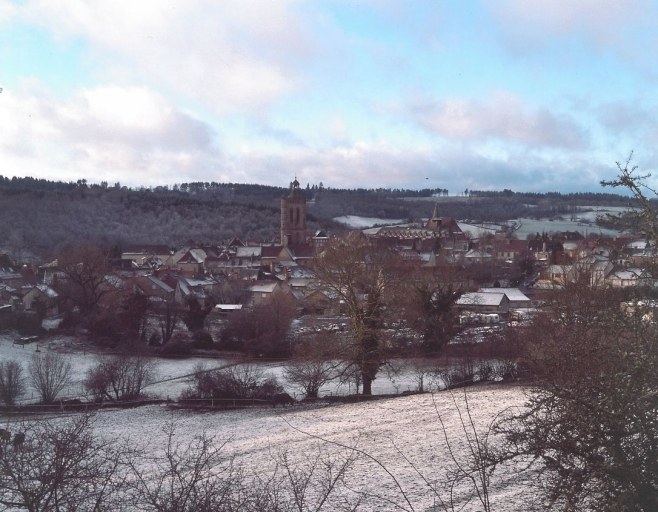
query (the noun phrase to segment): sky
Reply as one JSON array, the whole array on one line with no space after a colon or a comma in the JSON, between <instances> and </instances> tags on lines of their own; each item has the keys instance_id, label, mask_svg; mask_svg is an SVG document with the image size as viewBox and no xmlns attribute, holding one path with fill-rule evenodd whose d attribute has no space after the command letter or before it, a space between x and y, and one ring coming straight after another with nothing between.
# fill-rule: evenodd
<instances>
[{"instance_id":1,"label":"sky","mask_svg":"<svg viewBox=\"0 0 658 512\"><path fill-rule=\"evenodd\" d=\"M503 190L547 192L603 191L598 182L616 177L616 162L632 161L643 172L651 172L658 161L658 0L422 0L0 0L0 175L140 186L170 185L192 181L250 183L286 186L296 177L302 185L323 183L325 187L443 188L454 194L469 190Z\"/></svg>"}]
</instances>

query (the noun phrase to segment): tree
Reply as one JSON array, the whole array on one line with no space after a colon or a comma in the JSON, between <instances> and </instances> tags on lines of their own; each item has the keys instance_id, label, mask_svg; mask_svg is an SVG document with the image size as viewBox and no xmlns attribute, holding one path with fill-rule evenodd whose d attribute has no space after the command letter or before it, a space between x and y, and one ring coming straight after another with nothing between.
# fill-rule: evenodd
<instances>
[{"instance_id":1,"label":"tree","mask_svg":"<svg viewBox=\"0 0 658 512\"><path fill-rule=\"evenodd\" d=\"M111 400L135 400L141 396L145 387L152 383L154 379L155 366L153 362L145 358L136 356L115 356L108 358L102 359L97 366L88 370L86 378L84 382L85 388L99 400L107 398Z\"/></svg>"},{"instance_id":2,"label":"tree","mask_svg":"<svg viewBox=\"0 0 658 512\"><path fill-rule=\"evenodd\" d=\"M499 424L498 431L504 435L506 443L497 454L498 460L518 459L527 461L546 493L545 502L552 509L575 510L658 510L658 381L654 375L658 360L658 326L649 319L650 311L637 298L621 308L622 292L591 287L586 280L565 284L545 312L534 320L528 342L527 363L536 379L526 407Z\"/></svg>"},{"instance_id":3,"label":"tree","mask_svg":"<svg viewBox=\"0 0 658 512\"><path fill-rule=\"evenodd\" d=\"M149 308L148 300L146 296L140 293L132 292L127 292L122 294L119 312L119 320L125 334L132 337L144 339L146 335L147 315Z\"/></svg>"},{"instance_id":4,"label":"tree","mask_svg":"<svg viewBox=\"0 0 658 512\"><path fill-rule=\"evenodd\" d=\"M225 329L222 334L223 341L227 348L236 348L261 357L287 357L290 353L290 343L288 336L290 325L296 313L297 302L292 295L284 292L274 292L273 296L267 300L252 307L232 314Z\"/></svg>"},{"instance_id":5,"label":"tree","mask_svg":"<svg viewBox=\"0 0 658 512\"><path fill-rule=\"evenodd\" d=\"M71 301L73 305L78 307L83 318L91 317L96 313L103 298L116 290L105 279L109 271L109 264L106 252L95 246L85 245L75 249L70 248L58 254L58 270L62 276L54 285L62 299Z\"/></svg>"},{"instance_id":6,"label":"tree","mask_svg":"<svg viewBox=\"0 0 658 512\"><path fill-rule=\"evenodd\" d=\"M337 351L331 347L331 341L325 337L319 337L313 340L296 345L293 351L293 357L285 366L284 374L287 381L294 385L302 388L306 398L318 398L320 388L340 375L342 364L338 357Z\"/></svg>"},{"instance_id":7,"label":"tree","mask_svg":"<svg viewBox=\"0 0 658 512\"><path fill-rule=\"evenodd\" d=\"M64 388L70 383L70 379L72 368L70 363L62 355L49 351L44 354L40 353L34 354L29 365L29 372L32 385L40 396L42 403L47 404L53 403Z\"/></svg>"},{"instance_id":8,"label":"tree","mask_svg":"<svg viewBox=\"0 0 658 512\"><path fill-rule=\"evenodd\" d=\"M35 512L75 510L129 510L120 492L125 482L124 465L128 461L127 452L113 442L101 442L91 434L91 417L80 416L70 420L55 422L40 421L21 424L25 439L20 447L6 447L0 451L0 502L7 511L19 509Z\"/></svg>"},{"instance_id":9,"label":"tree","mask_svg":"<svg viewBox=\"0 0 658 512\"><path fill-rule=\"evenodd\" d=\"M344 356L357 368L363 385L363 394L368 395L372 394L372 384L384 360L383 349L380 342L383 313L389 303L388 299L394 296L394 290L404 269L400 258L389 248L372 242L359 233L353 232L344 237L331 240L316 260L313 268L319 285L342 302L350 319L350 327L352 342Z\"/></svg>"},{"instance_id":10,"label":"tree","mask_svg":"<svg viewBox=\"0 0 658 512\"><path fill-rule=\"evenodd\" d=\"M458 330L458 312L455 307L455 303L462 293L461 285L456 278L454 270L449 267L444 267L440 273L427 280L423 275L409 281L409 293L405 294L407 299L405 310L405 318L408 324L420 334L422 338L421 348L425 352L436 353L442 350Z\"/></svg>"},{"instance_id":11,"label":"tree","mask_svg":"<svg viewBox=\"0 0 658 512\"><path fill-rule=\"evenodd\" d=\"M14 361L4 361L0 363L0 399L8 406L13 406L19 397L24 393L25 389L23 374L23 367L20 362Z\"/></svg>"},{"instance_id":12,"label":"tree","mask_svg":"<svg viewBox=\"0 0 658 512\"><path fill-rule=\"evenodd\" d=\"M598 286L586 272L578 272L573 278L565 281L562 288L533 321L527 343L526 363L535 380L525 408L497 423L496 431L504 436L504 444L490 455L493 464L508 461L521 461L535 476L545 508L568 510L604 510L643 511L658 510L658 381L654 373L658 360L658 328L651 303L641 289L619 291ZM636 229L645 233L652 244L658 242L658 221L650 194L656 195L655 190L646 185L648 175L639 175L636 167L630 167L632 154L624 163L617 163L619 177L602 185L628 188L640 207L624 218Z\"/></svg>"},{"instance_id":13,"label":"tree","mask_svg":"<svg viewBox=\"0 0 658 512\"><path fill-rule=\"evenodd\" d=\"M141 460L131 464L132 501L140 510L158 512L211 512L219 510L240 510L235 500L241 485L241 475L233 466L231 458L223 456L223 444L216 445L214 438L204 434L193 438L188 444L176 442L174 424L167 424L165 428L167 443L163 455L150 455Z\"/></svg>"},{"instance_id":14,"label":"tree","mask_svg":"<svg viewBox=\"0 0 658 512\"><path fill-rule=\"evenodd\" d=\"M161 313L158 317L159 326L161 335L160 342L163 345L167 344L171 339L178 323L180 316L180 310L175 303L166 302L163 307Z\"/></svg>"},{"instance_id":15,"label":"tree","mask_svg":"<svg viewBox=\"0 0 658 512\"><path fill-rule=\"evenodd\" d=\"M611 219L616 226L631 228L645 233L648 239L654 243L658 242L658 220L653 200L658 196L658 190L649 185L648 181L651 177L650 173L638 174L638 166L631 165L633 154L632 152L625 162L615 162L619 173L616 179L600 181L602 186L616 188L622 187L630 191L639 207L631 210Z\"/></svg>"},{"instance_id":16,"label":"tree","mask_svg":"<svg viewBox=\"0 0 658 512\"><path fill-rule=\"evenodd\" d=\"M202 306L198 299L195 297L190 297L187 301L187 308L182 315L182 319L188 329L193 332L201 330L205 327L205 320L208 315L213 309L215 305L214 300L209 300Z\"/></svg>"}]
</instances>

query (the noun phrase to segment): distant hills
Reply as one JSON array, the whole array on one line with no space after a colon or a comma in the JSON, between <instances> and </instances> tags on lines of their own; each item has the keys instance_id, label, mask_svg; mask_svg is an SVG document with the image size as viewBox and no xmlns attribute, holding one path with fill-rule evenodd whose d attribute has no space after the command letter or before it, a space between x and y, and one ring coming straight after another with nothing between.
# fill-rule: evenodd
<instances>
[{"instance_id":1,"label":"distant hills","mask_svg":"<svg viewBox=\"0 0 658 512\"><path fill-rule=\"evenodd\" d=\"M108 183L88 184L86 180L62 182L30 178L0 178L0 252L6 252L20 261L32 255L44 256L61 247L89 242L111 247L132 243L167 244L175 247L190 239L200 242L218 242L237 236L245 240L264 241L279 239L280 198L288 193L288 188L251 184L203 182L135 189ZM572 194L546 193L518 193L510 191L465 191L456 197L441 188L417 190L391 189L336 189L308 184L304 190L308 204L308 226L336 232L345 228L331 219L346 215L412 220L430 216L435 202L439 203L441 215L476 221L500 221L521 217L540 217L579 211L582 206L618 205L627 207L630 198L613 194L582 193Z\"/></svg>"}]
</instances>

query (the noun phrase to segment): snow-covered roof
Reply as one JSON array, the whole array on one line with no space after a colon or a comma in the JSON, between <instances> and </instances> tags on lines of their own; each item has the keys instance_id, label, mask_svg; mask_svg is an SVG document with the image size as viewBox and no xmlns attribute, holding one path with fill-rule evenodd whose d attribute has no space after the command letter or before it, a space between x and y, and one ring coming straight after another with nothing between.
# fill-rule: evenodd
<instances>
[{"instance_id":1,"label":"snow-covered roof","mask_svg":"<svg viewBox=\"0 0 658 512\"><path fill-rule=\"evenodd\" d=\"M148 279L156 286L160 288L164 291L168 293L170 293L174 291L174 289L158 278L154 276L147 276Z\"/></svg>"},{"instance_id":2,"label":"snow-covered roof","mask_svg":"<svg viewBox=\"0 0 658 512\"><path fill-rule=\"evenodd\" d=\"M278 284L277 282L272 282L270 283L266 283L258 284L254 285L249 288L251 292L258 293L272 293L276 288Z\"/></svg>"},{"instance_id":3,"label":"snow-covered roof","mask_svg":"<svg viewBox=\"0 0 658 512\"><path fill-rule=\"evenodd\" d=\"M474 292L470 292L462 295L456 302L456 304L461 305L495 306L501 305L506 294L502 293L492 293Z\"/></svg>"},{"instance_id":4,"label":"snow-covered roof","mask_svg":"<svg viewBox=\"0 0 658 512\"><path fill-rule=\"evenodd\" d=\"M237 247L236 253L236 257L241 258L256 257L260 257L261 253L261 246L248 246L246 247Z\"/></svg>"},{"instance_id":5,"label":"snow-covered roof","mask_svg":"<svg viewBox=\"0 0 658 512\"><path fill-rule=\"evenodd\" d=\"M639 268L630 268L626 269L615 271L610 274L610 278L614 279L627 280L634 280L644 278L648 277L647 276L645 271Z\"/></svg>"},{"instance_id":6,"label":"snow-covered roof","mask_svg":"<svg viewBox=\"0 0 658 512\"><path fill-rule=\"evenodd\" d=\"M58 294L55 290L44 284L39 284L35 286L40 291L45 294L48 298L57 298Z\"/></svg>"},{"instance_id":7,"label":"snow-covered roof","mask_svg":"<svg viewBox=\"0 0 658 512\"><path fill-rule=\"evenodd\" d=\"M184 279L190 287L200 287L213 286L219 284L215 280L208 278L201 279L191 278L184 278Z\"/></svg>"},{"instance_id":8,"label":"snow-covered roof","mask_svg":"<svg viewBox=\"0 0 658 512\"><path fill-rule=\"evenodd\" d=\"M243 308L243 304L217 304L215 307L216 310L221 311L235 311L240 310Z\"/></svg>"},{"instance_id":9,"label":"snow-covered roof","mask_svg":"<svg viewBox=\"0 0 658 512\"><path fill-rule=\"evenodd\" d=\"M467 258L479 259L492 258L492 255L484 251L477 250L473 249L471 249L465 253L464 257Z\"/></svg>"},{"instance_id":10,"label":"snow-covered roof","mask_svg":"<svg viewBox=\"0 0 658 512\"><path fill-rule=\"evenodd\" d=\"M511 302L526 302L531 300L518 288L480 288L478 292L487 293L502 293L506 295Z\"/></svg>"}]
</instances>

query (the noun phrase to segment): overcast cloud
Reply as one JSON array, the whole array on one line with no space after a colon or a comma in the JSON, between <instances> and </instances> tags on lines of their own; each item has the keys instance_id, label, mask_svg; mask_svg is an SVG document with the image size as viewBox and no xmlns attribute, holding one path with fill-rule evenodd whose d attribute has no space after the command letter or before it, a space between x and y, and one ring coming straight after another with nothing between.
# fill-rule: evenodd
<instances>
[{"instance_id":1,"label":"overcast cloud","mask_svg":"<svg viewBox=\"0 0 658 512\"><path fill-rule=\"evenodd\" d=\"M599 190L598 181L614 176L616 160L624 160L633 149L636 163L649 172L656 164L658 69L654 56L658 46L658 9L655 1L573 0L488 0L440 3L420 0L410 2L266 0L182 1L0 0L0 174L135 185L157 185L196 181L255 182L286 186L294 175L301 181L335 187L439 187L448 189Z\"/></svg>"}]
</instances>

